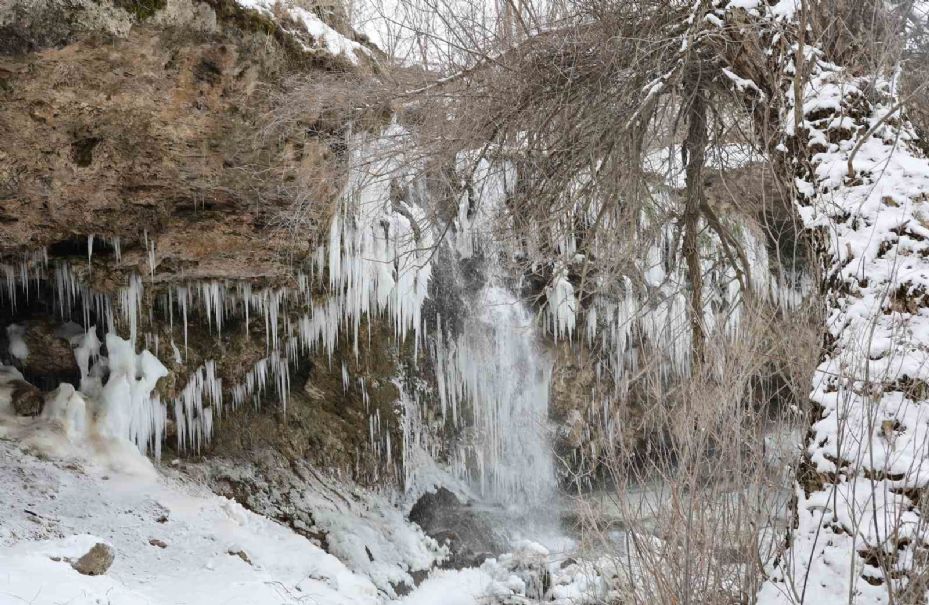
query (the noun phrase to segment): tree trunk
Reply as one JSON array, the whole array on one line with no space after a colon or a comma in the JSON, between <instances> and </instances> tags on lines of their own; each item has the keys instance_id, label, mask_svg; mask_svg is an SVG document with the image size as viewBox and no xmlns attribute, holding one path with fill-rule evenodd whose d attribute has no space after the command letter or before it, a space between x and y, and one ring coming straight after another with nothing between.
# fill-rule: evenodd
<instances>
[{"instance_id":1,"label":"tree trunk","mask_svg":"<svg viewBox=\"0 0 929 605\"><path fill-rule=\"evenodd\" d=\"M686 262L691 291L690 306L690 318L692 341L692 367L696 370L703 361L704 345L703 304L703 279L700 259L698 239L700 224L701 209L704 205L703 171L708 137L706 120L707 104L699 71L689 79L686 94L688 101L688 131L684 146L687 153L686 180L686 197L683 218L683 230L682 251Z\"/></svg>"}]
</instances>

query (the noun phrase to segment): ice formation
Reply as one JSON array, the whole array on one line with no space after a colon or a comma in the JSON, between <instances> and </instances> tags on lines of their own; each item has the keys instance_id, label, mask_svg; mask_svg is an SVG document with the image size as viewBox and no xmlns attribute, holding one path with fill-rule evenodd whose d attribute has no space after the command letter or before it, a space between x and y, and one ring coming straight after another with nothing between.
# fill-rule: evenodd
<instances>
[{"instance_id":1,"label":"ice formation","mask_svg":"<svg viewBox=\"0 0 929 605\"><path fill-rule=\"evenodd\" d=\"M25 330L23 326L16 324L10 324L6 329L10 355L21 361L26 361L29 354L29 349L24 339Z\"/></svg>"},{"instance_id":2,"label":"ice formation","mask_svg":"<svg viewBox=\"0 0 929 605\"><path fill-rule=\"evenodd\" d=\"M428 194L407 149L411 137L394 124L377 136L358 135L351 138L348 182L329 230L329 240L314 253L312 263L296 273L296 287L257 289L242 281L202 280L149 290L146 283L157 269L154 240L146 233L140 239L149 260L148 276L131 275L117 296L109 297L82 285L66 262L50 264L44 252L23 259L19 265L0 266L5 277L0 298L12 304L41 292L40 284L48 284L60 317L89 327L73 341L82 377L81 392L110 403L109 428L158 455L168 412L176 422L178 447L198 451L209 439L225 407L256 403L273 392L286 406L291 366L313 350L333 353L340 338L350 338L357 353L365 316L388 317L397 339L412 338L418 352L426 341L423 312L432 278L435 245L448 245L453 260L484 263L484 283L474 296L462 335L444 334L442 326L431 336L429 352L435 357L440 413L466 435L452 464L491 498L528 498L553 489L554 477L547 436L548 383L551 363L537 341L535 316L516 293L519 286L505 260L517 254L511 239L500 237L506 219L506 202L518 177L513 164L462 153L457 168L466 180L453 230L441 243L430 219ZM646 342L660 350L665 375L686 374L690 363L685 275L675 262L674 231L666 225L657 239L643 239L639 286L627 277L596 285L599 293L581 310L575 273L581 257L573 227L578 217L568 214L557 231L560 253L543 294L543 323L557 340L583 337L604 351L602 374L612 376L621 395L627 370L636 368L637 348ZM232 318L242 319L247 336L264 339L266 354L234 384L223 384L211 359L192 369L173 400L161 403L151 392L164 367L155 358L163 354L185 363L189 346L188 322L201 321L219 336ZM401 388L400 419L381 417L379 410L370 413L369 449L386 465L403 464L412 453L435 451L424 422L426 400ZM703 265L709 277L704 320L709 330L737 334L741 293L737 276L711 240ZM773 283L763 242L747 228L737 232L750 263L753 287L776 299L790 300L794 290ZM167 318L171 333L167 344L148 331L153 311ZM117 354L101 358L95 323ZM403 423L404 443L392 443L390 426ZM670 194L657 191L658 204L672 205ZM123 417L113 401L130 401ZM131 357L140 344L153 352ZM111 380L100 385L107 362ZM113 239L108 245L119 252L122 242ZM130 337L126 342L115 338L117 330ZM93 252L93 236L88 236L88 257ZM353 379L343 371L344 387Z\"/></svg>"},{"instance_id":3,"label":"ice formation","mask_svg":"<svg viewBox=\"0 0 929 605\"><path fill-rule=\"evenodd\" d=\"M555 493L555 474L549 436L548 407L552 361L538 342L534 319L522 301L506 288L492 282L481 290L474 304L476 311L466 320L460 336L448 346L439 338L435 353L441 405L460 425L468 427L472 436L464 445L458 461L458 472L472 480L480 494L489 499L510 503L542 505Z\"/></svg>"},{"instance_id":4,"label":"ice formation","mask_svg":"<svg viewBox=\"0 0 929 605\"><path fill-rule=\"evenodd\" d=\"M21 428L29 429L29 423L46 422L57 426L75 447L101 447L111 444L118 449L132 445L142 454L148 453L160 457L166 418L165 407L154 392L159 380L167 376L167 369L148 351L137 354L132 344L112 333L106 336L107 357L99 356L100 344L92 328L85 334L80 334L72 337L76 359L82 375L80 391L65 382L46 396L40 420L22 419L20 424L25 423ZM10 406L11 383L24 377L14 368L0 365L0 415L12 416L14 412ZM108 372L105 382L102 376Z\"/></svg>"},{"instance_id":5,"label":"ice formation","mask_svg":"<svg viewBox=\"0 0 929 605\"><path fill-rule=\"evenodd\" d=\"M318 259L327 258L330 290L337 300L338 317L328 320L350 324L357 347L358 331L361 318L367 313L387 313L393 320L396 333L402 340L410 330L415 332L418 344L423 304L428 294L434 239L423 207L426 196L424 183L411 177L405 164L403 145L407 143L405 131L394 125L373 141L360 140L352 154L349 184L340 209L330 227L330 236L325 255L319 254ZM321 308L316 311L326 313L329 309Z\"/></svg>"},{"instance_id":6,"label":"ice formation","mask_svg":"<svg viewBox=\"0 0 929 605\"><path fill-rule=\"evenodd\" d=\"M114 438L125 437L138 446L143 453L150 450L159 458L166 417L165 409L158 396L152 394L159 379L168 376L168 371L154 355L147 351L137 354L133 343L111 333L106 336L109 376L99 395L99 408L97 412L97 422L102 433Z\"/></svg>"},{"instance_id":7,"label":"ice formation","mask_svg":"<svg viewBox=\"0 0 929 605\"><path fill-rule=\"evenodd\" d=\"M219 336L228 317L243 318L247 334L252 317L263 321L267 355L256 363L237 384L223 385L211 360L191 372L184 387L169 405L177 424L178 446L196 450L211 438L214 421L221 416L224 403L235 406L258 401L271 391L286 405L290 384L290 366L304 354L322 349L331 355L341 334L348 334L357 350L363 318L369 314L389 317L398 339L414 338L417 349L421 343L422 309L428 293L434 236L423 206L425 195L422 183L413 177L403 155L407 134L395 125L376 137L362 135L353 138L349 180L327 244L316 251L313 264L297 274L298 288L254 289L246 282L205 280L162 288L157 296L146 291L146 278L133 273L115 297L102 294L82 284L66 262L50 263L45 251L25 257L17 264L1 265L0 302L14 308L19 300L42 295L43 283L50 287L53 304L62 320L77 320L88 329L72 340L82 376L82 390L111 402L125 398L132 403L123 418L113 406L110 429L122 432L142 448L159 453L165 418L164 405L148 395L162 371L153 361L159 352L159 337L146 331L154 308L167 317L172 333L177 328L182 349L171 340L168 353L180 362L186 359L189 342L188 323L197 317ZM95 324L99 324L118 355L100 359ZM28 354L17 325L7 328L14 358ZM148 257L151 277L156 269L155 241L145 232L140 240ZM330 291L319 301L310 294L319 279L326 279ZM131 359L128 351L140 342L154 351ZM110 380L103 386L99 378L109 362ZM109 241L119 260L121 243L116 239ZM92 260L94 236L88 236L88 260ZM115 340L118 329L129 335L128 341ZM80 317L72 317L73 309L80 309ZM223 391L231 395L224 402Z\"/></svg>"},{"instance_id":8,"label":"ice formation","mask_svg":"<svg viewBox=\"0 0 929 605\"><path fill-rule=\"evenodd\" d=\"M689 374L692 359L689 284L676 223L665 218L677 215L680 202L672 188L680 173L672 153L653 153L646 167L667 176L672 186L650 185L649 206L641 211L636 229L618 223L629 218L603 212L601 228L594 237L582 230L601 215L601 204L612 202L570 197L585 190L583 174L565 194L564 216L548 216L546 224L517 227L522 238L506 237L506 225L525 223L525 217L510 217L506 201L519 177L511 163L464 153L458 157L458 170L464 181L455 227L449 239L459 260L481 257L487 285L468 306L477 309L465 321L461 336L449 338L440 328L435 335L436 374L442 414L477 435L460 452L456 464L492 494L518 494L522 489L536 490L548 480L548 470L527 461L544 459L541 448L548 447L546 439L530 444L521 442L543 425L547 412L547 376L538 375L546 388L528 392L509 384L543 366L527 337L535 323L513 292L519 289L519 276L501 265L524 266L548 280L541 294L542 322L555 341L582 338L598 355L596 374L604 392L591 394L590 420L602 423L608 434L616 429L611 400L626 396L644 348L654 350L658 372L666 381ZM732 252L713 230L703 229L700 254L704 283L702 324L712 338L735 339L741 335L745 287L761 300L790 311L809 293L810 281L771 264L762 232L748 221L733 220L725 226L741 254L734 266ZM720 169L739 167L759 159L754 151L730 145L709 160ZM584 277L588 253L600 259L628 258L631 249L633 263L623 262L625 273ZM522 474L533 479L506 478L511 451L524 451ZM587 298L581 308L579 281ZM539 407L526 406L526 398L536 400ZM520 416L529 430L519 431ZM555 259L546 258L554 246ZM470 454L477 462L465 462Z\"/></svg>"},{"instance_id":9,"label":"ice formation","mask_svg":"<svg viewBox=\"0 0 929 605\"><path fill-rule=\"evenodd\" d=\"M628 274L589 277L586 287L589 299L582 313L570 274L585 274L587 258L578 253L576 224L588 224L599 212L599 206L571 209L560 231L559 258L544 294L549 329L556 339L573 338L576 331L604 353L603 357L620 393L626 388L625 377L636 369L637 350L646 345L657 350L662 375L669 378L690 373L691 349L689 284L676 225L671 220L658 225L652 217L673 214L677 200L669 190L654 185L649 193L654 208L641 211L638 228L631 233L632 243L617 240L617 233L627 233L606 212L596 236L586 243L588 251L600 258L629 257L623 246L636 251ZM728 230L744 256L734 266L726 245L717 234L707 229L701 238L700 263L704 279L702 324L707 334L733 338L740 334L744 287L749 287L753 295L788 310L794 308L805 298L810 286L808 280L771 266L763 235L748 223L734 222Z\"/></svg>"}]
</instances>

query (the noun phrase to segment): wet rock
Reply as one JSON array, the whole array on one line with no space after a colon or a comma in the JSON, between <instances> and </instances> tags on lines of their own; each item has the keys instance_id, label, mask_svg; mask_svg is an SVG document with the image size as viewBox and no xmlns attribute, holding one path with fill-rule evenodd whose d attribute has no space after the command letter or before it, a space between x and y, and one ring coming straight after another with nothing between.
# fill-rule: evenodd
<instances>
[{"instance_id":1,"label":"wet rock","mask_svg":"<svg viewBox=\"0 0 929 605\"><path fill-rule=\"evenodd\" d=\"M425 533L449 548L449 556L442 566L446 568L459 569L480 565L486 559L497 555L504 551L504 540L478 512L447 489L441 487L432 493L426 493L415 503L409 515L409 519L419 525Z\"/></svg>"},{"instance_id":2,"label":"wet rock","mask_svg":"<svg viewBox=\"0 0 929 605\"><path fill-rule=\"evenodd\" d=\"M24 416L36 416L40 414L44 406L44 398L40 390L31 384L22 380L16 380L11 383L12 388L11 399L14 411L17 415Z\"/></svg>"},{"instance_id":3,"label":"wet rock","mask_svg":"<svg viewBox=\"0 0 929 605\"><path fill-rule=\"evenodd\" d=\"M97 543L84 555L71 564L75 570L84 575L96 576L104 574L109 568L115 560L115 552L113 548L103 543Z\"/></svg>"}]
</instances>

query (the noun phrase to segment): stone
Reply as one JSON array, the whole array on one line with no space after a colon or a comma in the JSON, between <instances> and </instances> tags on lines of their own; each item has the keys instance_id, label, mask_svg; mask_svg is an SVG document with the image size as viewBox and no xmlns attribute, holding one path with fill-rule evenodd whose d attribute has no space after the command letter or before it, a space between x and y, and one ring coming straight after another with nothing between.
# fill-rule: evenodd
<instances>
[{"instance_id":1,"label":"stone","mask_svg":"<svg viewBox=\"0 0 929 605\"><path fill-rule=\"evenodd\" d=\"M253 565L250 559L245 551L240 549L230 549L228 552L229 555L236 556L243 560L246 564Z\"/></svg>"},{"instance_id":2,"label":"stone","mask_svg":"<svg viewBox=\"0 0 929 605\"><path fill-rule=\"evenodd\" d=\"M19 367L26 380L42 390L53 390L64 381L78 387L80 380L80 371L71 346L67 339L60 335L58 329L60 325L58 321L48 318L37 318L23 323L24 331L22 337L30 352L25 360L18 360L13 364Z\"/></svg>"},{"instance_id":3,"label":"stone","mask_svg":"<svg viewBox=\"0 0 929 605\"><path fill-rule=\"evenodd\" d=\"M95 576L105 574L115 560L115 550L110 546L103 543L97 543L85 554L76 561L72 562L72 568L84 575Z\"/></svg>"},{"instance_id":4,"label":"stone","mask_svg":"<svg viewBox=\"0 0 929 605\"><path fill-rule=\"evenodd\" d=\"M441 567L456 569L479 566L484 560L502 553L505 548L505 541L478 512L447 489L441 486L434 492L424 494L414 505L409 514L409 519L421 527L426 534L449 548L449 556Z\"/></svg>"},{"instance_id":5,"label":"stone","mask_svg":"<svg viewBox=\"0 0 929 605\"><path fill-rule=\"evenodd\" d=\"M13 388L11 397L13 408L16 414L20 416L36 416L40 414L44 406L44 398L40 390L31 384L21 380L16 380L11 383Z\"/></svg>"}]
</instances>

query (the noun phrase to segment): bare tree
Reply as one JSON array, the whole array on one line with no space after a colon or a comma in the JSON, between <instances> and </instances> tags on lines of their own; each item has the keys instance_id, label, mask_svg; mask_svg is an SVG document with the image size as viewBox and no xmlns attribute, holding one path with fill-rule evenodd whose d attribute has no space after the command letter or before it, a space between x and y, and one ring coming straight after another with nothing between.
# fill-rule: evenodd
<instances>
[{"instance_id":1,"label":"bare tree","mask_svg":"<svg viewBox=\"0 0 929 605\"><path fill-rule=\"evenodd\" d=\"M545 293L565 274L582 313L590 315L601 300L618 304L634 289L646 304L658 305L668 290L650 280L652 264L634 261L651 245L668 248L658 263L685 265L676 286L687 296L690 360L686 370L699 378L712 340L706 312L711 250L739 282L740 301L748 303L766 288L737 233L742 215L770 216L769 208L720 208L709 199L706 180L714 176L706 158L723 150L737 132L766 163L775 198L791 202L780 210L777 229L768 222L769 246L779 251L807 241L817 260L807 271L819 280L824 302L825 345L812 384L810 425L797 471L793 519L785 548L772 564L759 562L770 580L759 591L762 602L917 602L925 597L927 538L923 517L929 453L926 307L929 302L929 214L929 162L904 114L907 99L901 85L907 31L919 35L912 2L848 2L840 0L731 1L585 0L545 12L505 3L479 30L433 5L442 26L434 38L455 49L440 76L402 82L399 100L427 155L450 164L464 150L479 152L474 157L515 164L520 175L518 190L507 202L504 235L516 241L515 269L534 281L542 307ZM670 199L657 193L655 170L648 165L664 149L668 175L683 165L683 191ZM445 170L452 204L457 204L475 170ZM767 269L793 277L803 253L787 253L787 263ZM627 398L629 381L624 380L612 397Z\"/></svg>"}]
</instances>

